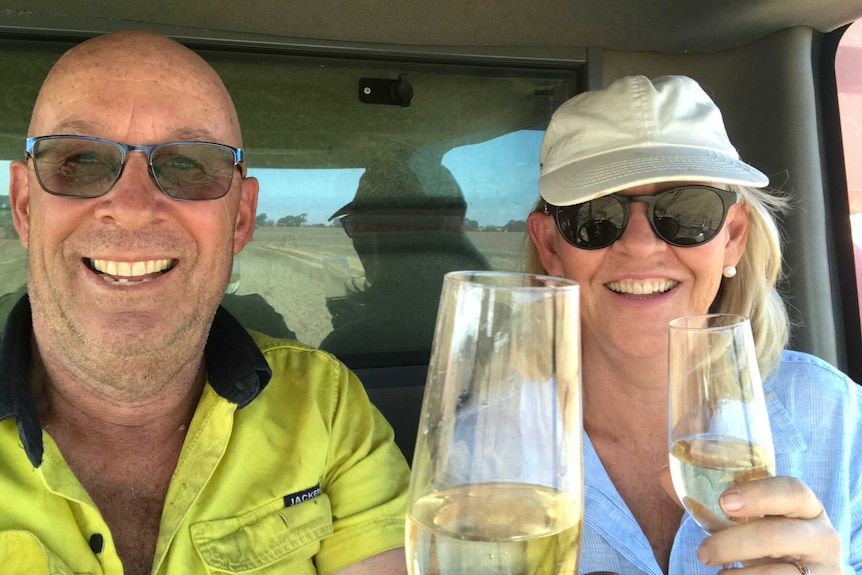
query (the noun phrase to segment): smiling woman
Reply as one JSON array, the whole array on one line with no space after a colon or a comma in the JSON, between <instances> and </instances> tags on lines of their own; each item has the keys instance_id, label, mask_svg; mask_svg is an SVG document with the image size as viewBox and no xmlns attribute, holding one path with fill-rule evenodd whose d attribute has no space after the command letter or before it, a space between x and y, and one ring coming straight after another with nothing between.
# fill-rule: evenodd
<instances>
[{"instance_id":1,"label":"smiling woman","mask_svg":"<svg viewBox=\"0 0 862 575\"><path fill-rule=\"evenodd\" d=\"M858 387L848 377L812 356L785 350L790 326L784 302L776 288L782 259L775 218L785 199L765 189L769 178L742 160L729 139L718 107L696 81L684 75L654 77L630 76L572 98L555 112L542 145L539 187L545 206L529 214L529 230L535 253L533 273L548 273L577 281L580 286L586 480L585 505L600 510L585 519L582 562L587 570L613 565L625 574L657 563L664 573L709 573L711 568L750 561L782 570L788 554L803 565L837 573L862 566L862 548L854 525L861 499L843 495L859 486L844 455L810 464L807 451L858 452L862 431L862 404L856 396ZM727 376L735 369L744 371L730 387L736 392L750 370L763 408L762 392L770 398L768 425L734 412L742 427L771 426L778 445L803 436L805 448L785 448L775 464L753 482L750 467L763 467L763 459L744 460L737 452L751 454L757 446L733 442L724 428L697 424L719 418L716 412L739 398L725 391ZM714 446L709 462L691 460L697 479L736 478L708 491L717 512L730 517L713 530L696 515L703 506L686 503L687 515L664 486L668 472L669 437ZM702 349L686 340L668 353L679 318L701 318L732 314L754 333L748 337L751 367L737 343L716 337L718 347ZM669 384L680 356L691 361L691 382L722 382L709 390L701 411L668 410ZM817 403L833 415L825 420L811 410L810 392L817 389ZM680 433L690 418L700 431ZM718 323L691 332L712 334ZM805 525L804 544L795 530ZM718 369L708 360L721 356Z\"/></svg>"}]
</instances>

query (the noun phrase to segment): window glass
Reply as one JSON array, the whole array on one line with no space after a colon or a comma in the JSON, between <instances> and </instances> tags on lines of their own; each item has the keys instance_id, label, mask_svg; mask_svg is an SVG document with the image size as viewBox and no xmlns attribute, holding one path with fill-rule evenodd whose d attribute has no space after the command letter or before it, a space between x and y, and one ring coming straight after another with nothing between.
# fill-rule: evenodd
<instances>
[{"instance_id":1,"label":"window glass","mask_svg":"<svg viewBox=\"0 0 862 575\"><path fill-rule=\"evenodd\" d=\"M247 327L277 336L290 337L332 351L354 366L402 364L429 352L443 274L457 269L523 269L525 221L537 195L539 146L552 111L578 90L577 68L514 67L305 57L213 50L200 52L219 71L235 101L242 126L249 174L261 181L256 230L252 242L235 260L235 270L223 302ZM64 47L51 50L19 42L0 52L0 73L5 78L6 104L0 100L0 155L0 189L8 190L8 161L20 157L32 103L44 74ZM15 238L6 199L0 199L0 294L19 291L24 284L26 254ZM407 85L413 90L410 106L362 101L389 98Z\"/></svg>"},{"instance_id":2,"label":"window glass","mask_svg":"<svg viewBox=\"0 0 862 575\"><path fill-rule=\"evenodd\" d=\"M26 285L26 253L19 241L12 222L11 209L7 193L9 185L9 160L0 160L0 330L9 310L17 298L15 294L22 293Z\"/></svg>"},{"instance_id":3,"label":"window glass","mask_svg":"<svg viewBox=\"0 0 862 575\"><path fill-rule=\"evenodd\" d=\"M850 207L856 276L856 283L860 301L862 301L862 20L850 26L843 35L837 51L835 59L842 137L845 154L845 164Z\"/></svg>"}]
</instances>

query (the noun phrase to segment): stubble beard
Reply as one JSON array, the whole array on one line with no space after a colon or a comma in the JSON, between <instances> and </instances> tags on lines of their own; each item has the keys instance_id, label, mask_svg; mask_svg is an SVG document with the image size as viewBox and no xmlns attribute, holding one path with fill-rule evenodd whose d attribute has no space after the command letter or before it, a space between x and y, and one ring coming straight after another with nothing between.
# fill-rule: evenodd
<instances>
[{"instance_id":1,"label":"stubble beard","mask_svg":"<svg viewBox=\"0 0 862 575\"><path fill-rule=\"evenodd\" d=\"M145 335L123 337L122 332L110 340L95 338L58 303L64 300L63 290L31 289L30 296L33 313L33 329L38 350L51 378L71 377L102 395L120 401L136 401L155 396L170 386L181 387L193 385L202 368L203 352L218 300L207 306L197 306L157 345ZM30 285L34 287L40 284L31 280ZM169 306L165 313L173 313Z\"/></svg>"}]
</instances>

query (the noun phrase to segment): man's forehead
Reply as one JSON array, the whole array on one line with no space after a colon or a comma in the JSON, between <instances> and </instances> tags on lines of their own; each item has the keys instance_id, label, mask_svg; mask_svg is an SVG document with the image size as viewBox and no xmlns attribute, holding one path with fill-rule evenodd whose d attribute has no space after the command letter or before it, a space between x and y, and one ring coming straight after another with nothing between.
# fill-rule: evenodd
<instances>
[{"instance_id":1,"label":"man's forehead","mask_svg":"<svg viewBox=\"0 0 862 575\"><path fill-rule=\"evenodd\" d=\"M33 134L37 135L69 135L98 136L110 132L110 126L96 119L90 118L64 118L48 128L51 134ZM141 145L147 145L153 143L164 143L168 141L198 141L203 142L218 141L218 137L209 130L189 126L176 125L167 127L163 132L166 139L162 142L121 142L126 144Z\"/></svg>"},{"instance_id":2,"label":"man's forehead","mask_svg":"<svg viewBox=\"0 0 862 575\"><path fill-rule=\"evenodd\" d=\"M183 51L173 56L186 66L156 66L151 62L135 66L111 66L93 56L96 52L87 50L60 61L48 76L38 97L31 125L31 136L62 133L113 138L121 136L124 121L139 115L150 119L158 133L159 142L123 142L134 144L158 143L170 140L211 141L241 145L238 122L230 97L216 73L197 57L184 57Z\"/></svg>"}]
</instances>

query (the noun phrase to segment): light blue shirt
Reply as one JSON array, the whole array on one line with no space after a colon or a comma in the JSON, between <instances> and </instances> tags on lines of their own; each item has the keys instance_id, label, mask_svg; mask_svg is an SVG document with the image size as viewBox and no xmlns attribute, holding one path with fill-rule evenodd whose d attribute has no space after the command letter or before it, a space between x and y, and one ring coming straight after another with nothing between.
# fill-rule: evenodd
<instances>
[{"instance_id":1,"label":"light blue shirt","mask_svg":"<svg viewBox=\"0 0 862 575\"><path fill-rule=\"evenodd\" d=\"M785 351L779 365L763 383L774 440L777 474L798 477L808 485L822 502L833 525L841 536L845 573L862 575L862 389L846 376L824 362L810 355ZM612 571L622 574L662 574L649 542L608 476L586 433L584 449L586 492L584 533L579 572ZM697 560L696 552L706 535L686 512L677 533L671 553L669 574L674 575L716 574L721 569L706 567Z\"/></svg>"}]
</instances>

